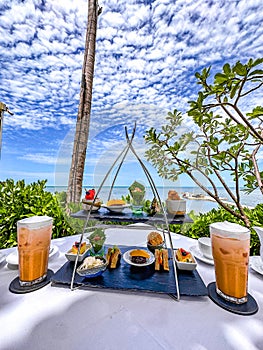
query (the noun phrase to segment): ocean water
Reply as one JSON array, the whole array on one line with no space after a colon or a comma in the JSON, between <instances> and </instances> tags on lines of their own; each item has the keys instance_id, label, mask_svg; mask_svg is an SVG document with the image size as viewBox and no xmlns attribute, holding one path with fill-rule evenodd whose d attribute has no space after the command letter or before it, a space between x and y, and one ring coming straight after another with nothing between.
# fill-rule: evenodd
<instances>
[{"instance_id":1,"label":"ocean water","mask_svg":"<svg viewBox=\"0 0 263 350\"><path fill-rule=\"evenodd\" d=\"M218 208L218 203L206 200L195 200L187 199L186 206L187 212L193 211L197 213L206 213L214 208ZM157 187L158 192L161 199L163 202L167 197L168 191L172 189L177 191L180 196L187 192L191 194L202 194L207 195L200 188L196 187L179 187L181 188L173 187ZM246 206L254 207L258 204L263 202L263 196L259 190L255 190L252 194L248 195L241 191L241 203ZM111 199L116 198L114 199L120 198L129 194L128 187L121 186L117 186L113 188L111 195ZM105 186L100 190L99 197L105 204L109 198L110 188L109 186ZM57 192L67 191L67 186L47 186L45 190L52 192L52 193ZM223 188L218 189L220 197L224 198L228 201L231 201L229 197ZM152 200L154 196L150 187L146 188L146 199ZM84 186L82 196L84 197L85 193ZM99 189L95 188L96 192ZM89 188L87 185L85 188Z\"/></svg>"}]
</instances>

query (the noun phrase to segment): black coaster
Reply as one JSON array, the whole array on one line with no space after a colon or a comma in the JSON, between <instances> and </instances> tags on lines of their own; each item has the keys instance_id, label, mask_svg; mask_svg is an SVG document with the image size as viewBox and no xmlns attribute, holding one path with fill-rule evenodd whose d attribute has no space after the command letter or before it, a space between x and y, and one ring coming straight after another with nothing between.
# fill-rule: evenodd
<instances>
[{"instance_id":1,"label":"black coaster","mask_svg":"<svg viewBox=\"0 0 263 350\"><path fill-rule=\"evenodd\" d=\"M256 301L248 292L248 300L246 303L242 304L235 304L224 299L217 294L216 289L216 284L217 283L213 282L207 286L208 291L208 295L212 301L214 301L217 305L230 312L241 315L252 315L258 312L258 306Z\"/></svg>"},{"instance_id":2,"label":"black coaster","mask_svg":"<svg viewBox=\"0 0 263 350\"><path fill-rule=\"evenodd\" d=\"M50 283L51 278L54 274L54 272L52 270L48 269L47 273L47 277L42 281L41 282L31 286L21 286L19 282L19 277L17 277L10 283L9 287L9 291L16 294L23 294L32 292L37 290L45 286Z\"/></svg>"}]
</instances>

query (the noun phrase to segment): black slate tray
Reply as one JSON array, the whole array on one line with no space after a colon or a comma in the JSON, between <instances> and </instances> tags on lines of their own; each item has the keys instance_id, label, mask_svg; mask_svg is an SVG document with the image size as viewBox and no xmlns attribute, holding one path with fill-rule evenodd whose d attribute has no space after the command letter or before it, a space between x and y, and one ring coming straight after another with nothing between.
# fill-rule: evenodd
<instances>
[{"instance_id":1,"label":"black slate tray","mask_svg":"<svg viewBox=\"0 0 263 350\"><path fill-rule=\"evenodd\" d=\"M75 273L74 287L78 286L81 288L103 288L115 290L129 291L146 292L171 294L177 296L173 266L171 255L171 250L169 249L170 258L169 263L170 271L155 271L154 267L154 263L145 267L140 267L132 266L125 262L122 257L116 269L107 269L101 276L91 279L86 279ZM207 289L197 270L192 271L178 271L178 276L180 295L187 296L208 296ZM62 286L69 287L71 283L71 280L74 267L74 262L70 262L68 261L51 277L52 286ZM139 247L129 247L119 246L122 254L128 250L137 248Z\"/></svg>"},{"instance_id":2,"label":"black slate tray","mask_svg":"<svg viewBox=\"0 0 263 350\"><path fill-rule=\"evenodd\" d=\"M127 209L122 213L112 213L108 211L108 210L104 208L100 208L99 211L90 213L90 219L93 219L101 221L123 222L132 223L137 223L160 224L164 224L164 219L163 215L157 214L153 216L149 216L144 213L141 215L137 215L133 214L131 210ZM183 215L175 215L167 214L167 219L170 224L174 224L193 223L193 221L187 214ZM86 219L89 212L85 210L81 210L77 212L70 215L74 218Z\"/></svg>"}]
</instances>

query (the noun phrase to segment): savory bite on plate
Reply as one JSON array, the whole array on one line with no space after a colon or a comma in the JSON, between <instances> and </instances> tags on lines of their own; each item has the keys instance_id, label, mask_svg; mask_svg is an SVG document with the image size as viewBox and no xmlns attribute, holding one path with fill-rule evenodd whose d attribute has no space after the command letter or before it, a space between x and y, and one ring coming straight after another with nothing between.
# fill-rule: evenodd
<instances>
[{"instance_id":1,"label":"savory bite on plate","mask_svg":"<svg viewBox=\"0 0 263 350\"><path fill-rule=\"evenodd\" d=\"M147 266L151 264L155 261L155 258L153 254L149 251L145 249L141 249L140 248L136 249L133 249L128 251L123 254L123 257L124 261L131 265L138 266Z\"/></svg>"},{"instance_id":2,"label":"savory bite on plate","mask_svg":"<svg viewBox=\"0 0 263 350\"><path fill-rule=\"evenodd\" d=\"M163 238L159 232L157 232L153 231L149 233L147 237L147 241L150 245L155 246L157 246L163 243Z\"/></svg>"},{"instance_id":3,"label":"savory bite on plate","mask_svg":"<svg viewBox=\"0 0 263 350\"><path fill-rule=\"evenodd\" d=\"M160 271L162 269L166 271L169 271L169 263L168 250L166 249L156 249L155 252L155 269L156 271Z\"/></svg>"},{"instance_id":4,"label":"savory bite on plate","mask_svg":"<svg viewBox=\"0 0 263 350\"><path fill-rule=\"evenodd\" d=\"M153 231L149 233L147 237L147 245L148 249L154 253L155 249L159 249L163 247L164 243L162 235L158 232Z\"/></svg>"},{"instance_id":5,"label":"savory bite on plate","mask_svg":"<svg viewBox=\"0 0 263 350\"><path fill-rule=\"evenodd\" d=\"M110 248L109 247L106 255L106 259L108 263L108 267L113 269L116 268L118 262L120 257L121 253L120 249L116 246Z\"/></svg>"},{"instance_id":6,"label":"savory bite on plate","mask_svg":"<svg viewBox=\"0 0 263 350\"><path fill-rule=\"evenodd\" d=\"M130 252L131 262L138 264L145 264L150 257L150 255L147 251L140 249L136 249Z\"/></svg>"}]
</instances>

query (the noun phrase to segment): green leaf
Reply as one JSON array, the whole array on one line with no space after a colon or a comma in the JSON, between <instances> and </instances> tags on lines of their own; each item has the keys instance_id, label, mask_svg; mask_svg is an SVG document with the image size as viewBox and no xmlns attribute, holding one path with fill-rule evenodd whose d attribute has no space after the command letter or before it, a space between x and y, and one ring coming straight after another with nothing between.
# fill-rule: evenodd
<instances>
[{"instance_id":1,"label":"green leaf","mask_svg":"<svg viewBox=\"0 0 263 350\"><path fill-rule=\"evenodd\" d=\"M217 73L215 76L215 85L216 83L220 84L226 82L227 78L227 77L226 75L221 73Z\"/></svg>"},{"instance_id":2,"label":"green leaf","mask_svg":"<svg viewBox=\"0 0 263 350\"><path fill-rule=\"evenodd\" d=\"M251 66L251 67L255 67L255 66L260 64L263 63L263 58L259 58L257 59L253 62L252 60L253 63L250 62L252 61L249 61L249 62Z\"/></svg>"},{"instance_id":3,"label":"green leaf","mask_svg":"<svg viewBox=\"0 0 263 350\"><path fill-rule=\"evenodd\" d=\"M233 69L237 74L241 76L245 76L247 73L246 67L238 61L234 67L233 68Z\"/></svg>"},{"instance_id":4,"label":"green leaf","mask_svg":"<svg viewBox=\"0 0 263 350\"><path fill-rule=\"evenodd\" d=\"M248 76L257 75L263 75L263 70L255 70L253 71L248 74Z\"/></svg>"},{"instance_id":5,"label":"green leaf","mask_svg":"<svg viewBox=\"0 0 263 350\"><path fill-rule=\"evenodd\" d=\"M223 70L225 74L225 75L229 75L231 73L231 69L229 64L227 63L223 66Z\"/></svg>"},{"instance_id":6,"label":"green leaf","mask_svg":"<svg viewBox=\"0 0 263 350\"><path fill-rule=\"evenodd\" d=\"M258 106L254 108L252 112L253 113L248 113L245 115L255 117L257 118L261 116L263 116L263 108L262 106Z\"/></svg>"},{"instance_id":7,"label":"green leaf","mask_svg":"<svg viewBox=\"0 0 263 350\"><path fill-rule=\"evenodd\" d=\"M156 168L161 177L174 180L178 174L188 174L192 180L198 179L198 175L207 180L210 185L215 184L213 177L216 175L221 184L228 186L224 181L229 175L236 183L236 187L233 193L233 197L240 193L240 186L244 183L246 191L250 192L258 187L255 175L255 165L250 156L257 146L262 148L263 142L260 138L256 137L254 131L262 131L263 121L263 108L259 106L255 107L255 102L259 95L262 84L259 76L263 72L259 69L250 72L251 67L261 63L262 59L254 61L250 59L247 64L243 64L239 61L232 67L227 63L223 66L223 70L215 75L213 85L207 82L210 70L204 68L201 73L195 74L199 81L200 90L197 96L190 101L187 114L192 120L188 126L186 120L182 119L179 125L171 115L161 133L157 135L157 139L148 153L148 158ZM241 209L234 217L244 223L246 219L241 202ZM239 116L246 118L249 123L241 123L235 119ZM191 138L187 136L187 132L190 128L196 132ZM259 151L258 153L259 166L262 167ZM251 79L246 79L249 73L251 74ZM205 187L205 182L197 181ZM263 175L260 168L260 177L263 179ZM239 95L239 90L242 85L242 90ZM187 154L190 159L185 159ZM249 109L253 111L248 113Z\"/></svg>"}]
</instances>

